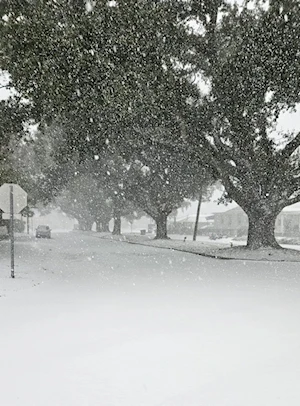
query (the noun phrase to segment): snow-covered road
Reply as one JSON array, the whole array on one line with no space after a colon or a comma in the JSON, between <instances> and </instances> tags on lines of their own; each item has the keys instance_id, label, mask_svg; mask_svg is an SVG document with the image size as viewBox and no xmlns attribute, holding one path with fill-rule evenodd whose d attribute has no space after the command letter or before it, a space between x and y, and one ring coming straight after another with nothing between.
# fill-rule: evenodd
<instances>
[{"instance_id":1,"label":"snow-covered road","mask_svg":"<svg viewBox=\"0 0 300 406\"><path fill-rule=\"evenodd\" d=\"M300 392L298 385L300 374L300 271L298 263L277 263L216 260L191 254L100 239L96 236L74 233L56 234L50 241L21 238L16 245L16 280L9 279L9 242L0 242L0 404L4 406L247 406L285 405L295 406L300 404Z\"/></svg>"}]
</instances>

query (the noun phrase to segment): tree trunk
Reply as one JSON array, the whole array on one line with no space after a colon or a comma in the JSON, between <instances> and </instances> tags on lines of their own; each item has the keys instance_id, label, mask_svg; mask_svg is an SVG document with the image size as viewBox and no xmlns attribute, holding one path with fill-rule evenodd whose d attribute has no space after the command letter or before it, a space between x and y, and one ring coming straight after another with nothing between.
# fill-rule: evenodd
<instances>
[{"instance_id":1,"label":"tree trunk","mask_svg":"<svg viewBox=\"0 0 300 406\"><path fill-rule=\"evenodd\" d=\"M105 223L102 223L102 231L105 232L110 232L109 226L109 222Z\"/></svg>"},{"instance_id":2,"label":"tree trunk","mask_svg":"<svg viewBox=\"0 0 300 406\"><path fill-rule=\"evenodd\" d=\"M84 231L91 231L93 224L92 222L84 219L80 219L79 221L78 219L79 230Z\"/></svg>"},{"instance_id":3,"label":"tree trunk","mask_svg":"<svg viewBox=\"0 0 300 406\"><path fill-rule=\"evenodd\" d=\"M247 247L251 249L256 249L264 247L281 248L275 238L275 224L278 213L263 213L259 210L252 210L247 212L248 216L249 224L248 232Z\"/></svg>"},{"instance_id":4,"label":"tree trunk","mask_svg":"<svg viewBox=\"0 0 300 406\"><path fill-rule=\"evenodd\" d=\"M85 224L83 220L79 219L78 222L78 226L79 230L84 231L85 231Z\"/></svg>"},{"instance_id":5,"label":"tree trunk","mask_svg":"<svg viewBox=\"0 0 300 406\"><path fill-rule=\"evenodd\" d=\"M96 226L96 232L110 232L109 227L109 223L110 219L106 220L108 219L104 217L100 217L102 218L98 218L95 220Z\"/></svg>"},{"instance_id":6,"label":"tree trunk","mask_svg":"<svg viewBox=\"0 0 300 406\"><path fill-rule=\"evenodd\" d=\"M115 235L120 235L121 233L121 214L120 210L114 210L114 217L113 215L114 222L114 226L112 234Z\"/></svg>"},{"instance_id":7,"label":"tree trunk","mask_svg":"<svg viewBox=\"0 0 300 406\"><path fill-rule=\"evenodd\" d=\"M196 241L197 233L198 229L198 225L200 213L201 206L202 200L202 189L199 194L198 206L197 207L196 219L194 228L193 241Z\"/></svg>"},{"instance_id":8,"label":"tree trunk","mask_svg":"<svg viewBox=\"0 0 300 406\"><path fill-rule=\"evenodd\" d=\"M169 239L169 237L167 235L167 219L168 215L165 213L161 213L153 220L155 220L157 228L156 229L156 234L155 239Z\"/></svg>"},{"instance_id":9,"label":"tree trunk","mask_svg":"<svg viewBox=\"0 0 300 406\"><path fill-rule=\"evenodd\" d=\"M95 223L96 221L96 232L100 232L104 231L102 229L102 224L100 220L96 220Z\"/></svg>"}]
</instances>

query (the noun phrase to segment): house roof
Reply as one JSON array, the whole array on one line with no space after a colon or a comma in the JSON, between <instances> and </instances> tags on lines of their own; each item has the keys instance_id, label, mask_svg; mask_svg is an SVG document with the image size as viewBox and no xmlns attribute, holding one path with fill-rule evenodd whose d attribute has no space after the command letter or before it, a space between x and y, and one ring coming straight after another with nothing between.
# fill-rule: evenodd
<instances>
[{"instance_id":1,"label":"house roof","mask_svg":"<svg viewBox=\"0 0 300 406\"><path fill-rule=\"evenodd\" d=\"M195 223L196 219L196 214L191 214L177 219L177 222L182 222ZM199 221L197 222L204 223L209 223L213 220L209 220L207 219L208 215L200 215L199 217Z\"/></svg>"},{"instance_id":2,"label":"house roof","mask_svg":"<svg viewBox=\"0 0 300 406\"><path fill-rule=\"evenodd\" d=\"M240 206L238 206L236 202L232 201L225 206L225 205L217 202L217 198L219 198L221 194L216 192L213 197L211 201L206 201L202 202L201 207L201 216L208 217L216 214L227 213L233 210L241 210ZM192 201L190 206L186 209L178 209L178 216L179 220L177 221L182 221L188 217L194 216L195 217L197 209L198 201ZM300 203L296 203L296 204L288 206L282 210L284 212L295 213L300 212Z\"/></svg>"},{"instance_id":3,"label":"house roof","mask_svg":"<svg viewBox=\"0 0 300 406\"><path fill-rule=\"evenodd\" d=\"M283 212L299 212L300 214L300 203L295 203L295 204L288 206L283 209Z\"/></svg>"},{"instance_id":4,"label":"house roof","mask_svg":"<svg viewBox=\"0 0 300 406\"><path fill-rule=\"evenodd\" d=\"M218 212L214 213L214 215L218 215L227 214L231 212L241 212L245 214L244 210L239 206L232 208L228 210L222 212Z\"/></svg>"},{"instance_id":5,"label":"house roof","mask_svg":"<svg viewBox=\"0 0 300 406\"><path fill-rule=\"evenodd\" d=\"M287 213L291 213L300 214L300 203L296 203L296 204L285 207L282 211L282 212ZM228 214L228 213L236 211L238 212L241 211L245 213L243 209L239 206L238 206L222 212L215 212L214 215Z\"/></svg>"}]
</instances>

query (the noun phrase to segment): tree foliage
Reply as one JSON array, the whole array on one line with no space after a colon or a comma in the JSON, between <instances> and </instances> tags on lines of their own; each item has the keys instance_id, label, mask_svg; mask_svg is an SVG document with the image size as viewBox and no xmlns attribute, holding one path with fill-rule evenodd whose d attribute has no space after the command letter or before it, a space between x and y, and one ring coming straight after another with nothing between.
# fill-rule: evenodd
<instances>
[{"instance_id":1,"label":"tree foliage","mask_svg":"<svg viewBox=\"0 0 300 406\"><path fill-rule=\"evenodd\" d=\"M59 123L60 132L52 153L53 161L44 180L44 190L60 190L74 176L78 166L87 165L111 193L115 219L119 222L124 202L129 198L158 221L165 223L167 216L210 172L225 185L228 196L236 201L249 216L248 246L277 245L274 236L274 225L277 214L287 205L300 201L299 168L297 151L300 144L300 133L285 137L279 145L274 133L276 123L281 112L294 108L299 101L300 53L300 13L298 0L258 0L250 5L247 0L241 6L220 0L157 1L133 0L110 2L100 0L92 4L78 1L13 0L1 2L0 43L1 47L0 68L10 72L11 84L31 106L31 117L39 122L41 131ZM209 90L204 97L197 85L197 81L206 80ZM114 151L114 157L107 159L108 151ZM95 163L95 156L104 158Z\"/></svg>"},{"instance_id":2,"label":"tree foliage","mask_svg":"<svg viewBox=\"0 0 300 406\"><path fill-rule=\"evenodd\" d=\"M182 204L185 198L190 198L196 195L204 184L209 182L207 172L202 168L189 156L188 151L175 153L176 149L171 149L166 146L162 146L160 141L162 137L150 131L151 135L147 134L146 142L141 142L141 148L135 151L135 155L136 159L131 164L125 183L125 193L127 198L133 202L155 220L157 227L157 233L156 238L167 238L167 218L173 210L179 208Z\"/></svg>"},{"instance_id":3,"label":"tree foliage","mask_svg":"<svg viewBox=\"0 0 300 406\"><path fill-rule=\"evenodd\" d=\"M77 219L80 229L84 231L91 230L94 222L96 223L97 231L108 231L108 224L112 217L112 206L111 201L105 192L91 175L78 175L67 184L66 188L62 192L55 200L55 203L60 207L62 211L76 219Z\"/></svg>"},{"instance_id":4,"label":"tree foliage","mask_svg":"<svg viewBox=\"0 0 300 406\"><path fill-rule=\"evenodd\" d=\"M26 123L30 115L30 108L22 103L19 98L11 98L7 100L0 100L0 184L5 183L14 183L18 178L18 172L15 164L14 163L13 156L15 151L15 147L21 143L28 134L28 130L26 127Z\"/></svg>"},{"instance_id":5,"label":"tree foliage","mask_svg":"<svg viewBox=\"0 0 300 406\"><path fill-rule=\"evenodd\" d=\"M3 51L0 67L10 72L12 85L26 98L32 102L37 120L52 120L57 117L68 122L69 128L65 142L65 153L76 147L81 153L92 147L104 145L106 138L119 132L121 124L131 124L133 120L146 123L151 121L166 120L173 122L174 115L179 113L185 100L181 95L189 85L180 74L182 70L179 66L174 67L174 60L178 60L185 51L186 31L178 23L181 2L177 1L152 2L133 0L115 3L104 1L97 1L92 8L88 10L82 7L76 8L77 2L62 0L51 2L39 0L32 5L30 1L16 2L6 2L5 15L0 27L1 47ZM85 143L88 136L90 143Z\"/></svg>"}]
</instances>

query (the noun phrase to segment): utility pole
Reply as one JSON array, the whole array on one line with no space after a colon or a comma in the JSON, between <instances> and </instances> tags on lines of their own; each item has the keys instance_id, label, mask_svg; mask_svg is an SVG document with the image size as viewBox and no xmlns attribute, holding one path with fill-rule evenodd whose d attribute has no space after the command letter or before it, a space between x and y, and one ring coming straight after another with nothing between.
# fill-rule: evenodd
<instances>
[{"instance_id":1,"label":"utility pole","mask_svg":"<svg viewBox=\"0 0 300 406\"><path fill-rule=\"evenodd\" d=\"M199 192L199 196L197 209L195 225L194 226L193 241L196 241L197 234L198 228L198 224L200 213L201 206L202 200L202 187L201 187Z\"/></svg>"}]
</instances>

